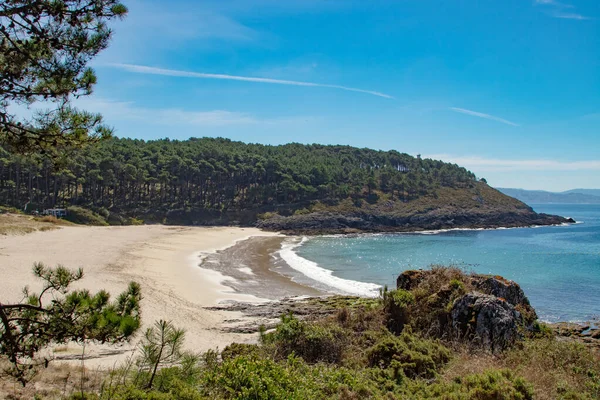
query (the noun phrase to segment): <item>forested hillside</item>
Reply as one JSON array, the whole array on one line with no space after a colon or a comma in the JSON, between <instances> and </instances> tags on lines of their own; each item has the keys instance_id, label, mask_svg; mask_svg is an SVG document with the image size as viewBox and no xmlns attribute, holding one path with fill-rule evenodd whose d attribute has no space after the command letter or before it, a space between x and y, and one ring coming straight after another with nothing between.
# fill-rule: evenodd
<instances>
[{"instance_id":1,"label":"forested hillside","mask_svg":"<svg viewBox=\"0 0 600 400\"><path fill-rule=\"evenodd\" d=\"M491 189L484 183L478 182L474 174L454 164L412 156L394 151L379 151L342 146L289 144L280 146L270 146L207 138L178 141L165 140L149 141L113 138L77 151L71 150L58 159L51 159L39 154L27 156L13 154L4 149L0 154L0 203L29 211L57 207L80 206L93 210L112 223L124 223L122 216L141 218L149 222L191 223L196 224L215 223L215 218L224 223L253 223L259 215L275 211L285 215L297 213L310 214L317 203L340 210L340 204L348 204L352 210L381 205L383 201L394 210L411 210L411 204L425 204L427 209L436 208L435 199L451 204L456 192L475 190L481 198L481 187ZM500 196L511 206L530 211L526 206L494 191L493 197Z\"/></svg>"},{"instance_id":2,"label":"forested hillside","mask_svg":"<svg viewBox=\"0 0 600 400\"><path fill-rule=\"evenodd\" d=\"M317 198L345 198L351 195L361 196L375 189L408 200L433 192L440 186L455 187L466 187L475 180L475 176L463 168L438 161L420 159L393 151L385 152L341 146L329 146L290 144L282 146L267 146L204 138L185 141L112 139L69 156L57 165L42 156L20 157L4 151L0 159L1 202L22 208L29 201L33 207L42 208L74 204L123 209L151 206L177 207L190 205L219 210L235 208L240 209L262 205L288 203Z\"/></svg>"}]
</instances>

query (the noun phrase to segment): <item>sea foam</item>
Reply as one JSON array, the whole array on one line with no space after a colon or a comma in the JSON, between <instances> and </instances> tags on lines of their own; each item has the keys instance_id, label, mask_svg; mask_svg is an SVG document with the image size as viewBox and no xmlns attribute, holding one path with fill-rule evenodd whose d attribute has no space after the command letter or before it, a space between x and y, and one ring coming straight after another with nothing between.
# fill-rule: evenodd
<instances>
[{"instance_id":1,"label":"sea foam","mask_svg":"<svg viewBox=\"0 0 600 400\"><path fill-rule=\"evenodd\" d=\"M309 239L305 237L299 242L284 241L279 252L280 257L293 269L301 273L308 278L326 286L336 293L350 295L356 295L366 297L376 297L379 293L380 285L340 278L333 275L333 271L322 268L316 263L306 259L298 255L295 250Z\"/></svg>"}]
</instances>

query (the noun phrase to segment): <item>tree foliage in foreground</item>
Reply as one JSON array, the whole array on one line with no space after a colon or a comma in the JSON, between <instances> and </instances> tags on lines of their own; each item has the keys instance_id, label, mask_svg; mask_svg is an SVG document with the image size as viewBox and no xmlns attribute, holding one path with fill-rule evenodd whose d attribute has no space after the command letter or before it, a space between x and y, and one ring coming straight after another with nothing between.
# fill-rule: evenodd
<instances>
[{"instance_id":1,"label":"tree foliage in foreground","mask_svg":"<svg viewBox=\"0 0 600 400\"><path fill-rule=\"evenodd\" d=\"M15 304L0 303L0 356L6 357L10 363L10 367L4 372L12 376L24 385L35 373L37 368L48 364L50 360L49 355L43 353L46 347L53 344L64 344L72 341L83 343L90 341L102 343L116 343L128 340L140 327L140 305L141 295L140 286L132 281L126 290L111 302L109 293L103 290L93 295L87 290L70 291L70 286L83 277L83 270L71 271L61 266L49 268L40 263L35 263L33 270L34 275L43 282L42 290L38 293L31 293L28 288L24 289L25 300Z\"/></svg>"},{"instance_id":2,"label":"tree foliage in foreground","mask_svg":"<svg viewBox=\"0 0 600 400\"><path fill-rule=\"evenodd\" d=\"M2 0L0 4L0 84L0 141L19 151L46 150L57 146L77 145L111 135L111 131L102 124L102 116L74 109L69 103L72 98L90 94L96 82L96 77L92 69L88 67L90 61L108 46L112 34L106 23L113 19L123 17L128 9L117 0ZM50 109L37 111L33 117L21 120L16 114L14 106L31 106L39 102Z\"/></svg>"}]
</instances>

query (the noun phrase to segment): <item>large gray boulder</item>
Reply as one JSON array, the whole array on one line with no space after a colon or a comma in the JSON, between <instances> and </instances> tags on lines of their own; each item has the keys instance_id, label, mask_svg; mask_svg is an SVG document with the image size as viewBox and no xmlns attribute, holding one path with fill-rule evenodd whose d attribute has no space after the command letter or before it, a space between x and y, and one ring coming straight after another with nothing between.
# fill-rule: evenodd
<instances>
[{"instance_id":1,"label":"large gray boulder","mask_svg":"<svg viewBox=\"0 0 600 400\"><path fill-rule=\"evenodd\" d=\"M495 296L475 291L467 294L456 300L451 311L451 323L454 336L460 339L469 341L493 352L504 350L512 345L520 337L519 327L522 323L521 314L509 303L505 300Z\"/></svg>"}]
</instances>

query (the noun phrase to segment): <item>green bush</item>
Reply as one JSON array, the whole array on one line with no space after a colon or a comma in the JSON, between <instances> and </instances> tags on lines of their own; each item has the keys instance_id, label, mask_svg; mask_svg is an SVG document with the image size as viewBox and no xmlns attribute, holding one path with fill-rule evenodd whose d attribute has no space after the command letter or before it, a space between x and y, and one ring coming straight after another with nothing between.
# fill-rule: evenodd
<instances>
[{"instance_id":1,"label":"green bush","mask_svg":"<svg viewBox=\"0 0 600 400\"><path fill-rule=\"evenodd\" d=\"M222 397L249 400L289 399L298 398L296 379L284 366L270 359L263 359L252 357L241 356L231 359L226 359L214 369L207 372L204 376L204 390L206 395L211 398Z\"/></svg>"},{"instance_id":2,"label":"green bush","mask_svg":"<svg viewBox=\"0 0 600 400\"><path fill-rule=\"evenodd\" d=\"M464 292L465 287L463 282L457 279L452 279L449 283L450 288L453 290L459 290L462 292Z\"/></svg>"},{"instance_id":3,"label":"green bush","mask_svg":"<svg viewBox=\"0 0 600 400\"><path fill-rule=\"evenodd\" d=\"M239 356L247 356L254 355L258 353L260 349L258 345L250 344L237 343L233 343L223 348L225 349L221 352L221 356L223 360L232 359Z\"/></svg>"},{"instance_id":4,"label":"green bush","mask_svg":"<svg viewBox=\"0 0 600 400\"><path fill-rule=\"evenodd\" d=\"M299 320L291 314L281 316L283 321L279 324L274 332L263 336L264 342L272 345L278 349L280 354L286 357L293 353L303 358L306 362L313 363L317 362L338 363L342 360L342 353L345 341L345 332L339 326L328 324L307 323Z\"/></svg>"},{"instance_id":5,"label":"green bush","mask_svg":"<svg viewBox=\"0 0 600 400\"><path fill-rule=\"evenodd\" d=\"M132 217L128 219L127 220L127 225L132 225L137 226L145 224L143 223L145 222L141 219L135 218L136 217Z\"/></svg>"},{"instance_id":6,"label":"green bush","mask_svg":"<svg viewBox=\"0 0 600 400\"><path fill-rule=\"evenodd\" d=\"M87 225L106 226L108 225L107 221L98 214L90 210L81 207L75 206L67 208L67 216L64 218L67 220L77 224Z\"/></svg>"},{"instance_id":7,"label":"green bush","mask_svg":"<svg viewBox=\"0 0 600 400\"><path fill-rule=\"evenodd\" d=\"M464 377L460 377L449 383L444 382L431 384L421 381L406 382L409 384L405 387L405 396L402 398L419 399L445 399L468 400L474 399L481 400L528 400L533 399L533 390L530 384L522 378L515 375L509 370L489 370L480 374L468 375Z\"/></svg>"},{"instance_id":8,"label":"green bush","mask_svg":"<svg viewBox=\"0 0 600 400\"><path fill-rule=\"evenodd\" d=\"M310 214L311 212L310 210L306 208L301 208L303 209L298 209L294 211L294 215L301 215Z\"/></svg>"},{"instance_id":9,"label":"green bush","mask_svg":"<svg viewBox=\"0 0 600 400\"><path fill-rule=\"evenodd\" d=\"M397 334L401 333L404 327L409 321L408 307L415 303L415 297L411 292L400 289L388 291L385 287L381 294L384 311L386 318L386 327L392 332Z\"/></svg>"},{"instance_id":10,"label":"green bush","mask_svg":"<svg viewBox=\"0 0 600 400\"><path fill-rule=\"evenodd\" d=\"M374 367L387 368L392 367L396 369L401 368L406 376L411 378L420 377L430 378L435 376L441 367L449 361L450 357L450 350L437 342L420 338L410 332L407 328L400 336L389 334L385 335L375 344L367 350L367 358L370 366Z\"/></svg>"},{"instance_id":11,"label":"green bush","mask_svg":"<svg viewBox=\"0 0 600 400\"><path fill-rule=\"evenodd\" d=\"M258 214L257 217L260 220L266 220L279 216L278 212L264 212L266 213Z\"/></svg>"}]
</instances>

